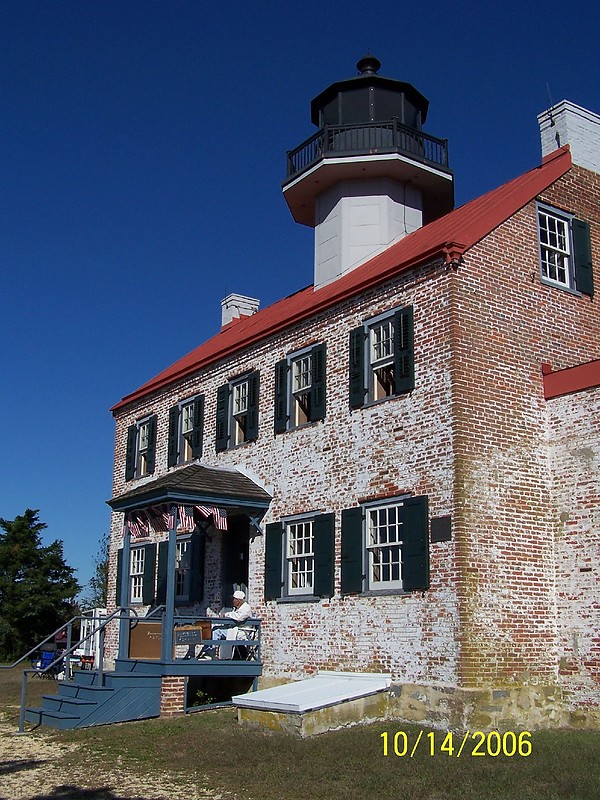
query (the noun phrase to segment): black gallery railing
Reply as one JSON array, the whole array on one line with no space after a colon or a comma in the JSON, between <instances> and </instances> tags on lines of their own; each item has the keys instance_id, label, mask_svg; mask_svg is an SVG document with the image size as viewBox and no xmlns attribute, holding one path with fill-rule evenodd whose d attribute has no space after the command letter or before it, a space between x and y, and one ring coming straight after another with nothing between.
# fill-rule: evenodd
<instances>
[{"instance_id":1,"label":"black gallery railing","mask_svg":"<svg viewBox=\"0 0 600 800\"><path fill-rule=\"evenodd\" d=\"M394 118L388 121L364 123L340 126L326 125L297 147L287 153L287 179L293 178L322 158L340 156L397 153L406 155L418 161L448 170L448 151L447 140L436 138L403 124Z\"/></svg>"}]
</instances>

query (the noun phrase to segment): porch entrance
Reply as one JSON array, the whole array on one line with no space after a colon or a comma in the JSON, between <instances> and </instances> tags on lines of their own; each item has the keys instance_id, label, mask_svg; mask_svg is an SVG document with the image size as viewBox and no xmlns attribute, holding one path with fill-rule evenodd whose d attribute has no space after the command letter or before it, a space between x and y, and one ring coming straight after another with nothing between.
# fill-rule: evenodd
<instances>
[{"instance_id":1,"label":"porch entrance","mask_svg":"<svg viewBox=\"0 0 600 800\"><path fill-rule=\"evenodd\" d=\"M240 588L247 593L249 571L248 567L249 555L249 520L246 513L230 517L229 528L222 538L222 593L221 602L223 607L231 606L231 598L234 591Z\"/></svg>"}]
</instances>

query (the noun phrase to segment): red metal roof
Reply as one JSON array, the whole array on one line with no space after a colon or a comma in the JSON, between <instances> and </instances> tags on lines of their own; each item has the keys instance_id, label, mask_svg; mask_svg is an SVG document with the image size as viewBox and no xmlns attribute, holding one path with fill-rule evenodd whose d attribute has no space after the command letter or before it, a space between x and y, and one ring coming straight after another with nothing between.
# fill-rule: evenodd
<instances>
[{"instance_id":1,"label":"red metal roof","mask_svg":"<svg viewBox=\"0 0 600 800\"><path fill-rule=\"evenodd\" d=\"M214 336L120 401L111 410L115 412L134 401L273 334L409 269L441 256L450 261L460 256L568 171L572 164L569 149L566 145L544 159L542 165L475 199L410 234L386 250L342 277L316 290L311 285L248 317L241 318L226 326Z\"/></svg>"}]
</instances>

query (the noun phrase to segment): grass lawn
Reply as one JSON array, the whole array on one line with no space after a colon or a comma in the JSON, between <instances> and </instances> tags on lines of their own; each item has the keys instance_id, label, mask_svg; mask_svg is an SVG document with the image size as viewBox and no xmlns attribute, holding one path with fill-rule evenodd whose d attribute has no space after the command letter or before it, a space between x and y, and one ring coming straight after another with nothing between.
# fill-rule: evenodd
<instances>
[{"instance_id":1,"label":"grass lawn","mask_svg":"<svg viewBox=\"0 0 600 800\"><path fill-rule=\"evenodd\" d=\"M294 800L315 797L334 800L405 800L549 800L597 800L600 796L600 732L540 732L532 734L530 756L470 755L478 742L468 740L459 759L457 753L463 736L455 734L453 756L440 750L445 734L439 731L428 737L430 730L395 722L362 726L301 740L286 735L239 728L233 709L220 709L172 719L160 719L66 732L43 731L41 735L80 745L79 751L63 755L65 769L76 775L78 759L109 764L118 758L124 768L143 775L149 769L185 776L201 787L218 789L224 796L248 800ZM19 681L0 672L0 703L16 704ZM406 756L394 755L393 741L396 731L406 731L408 746ZM387 731L389 755L385 756L382 734ZM409 754L421 731L421 739L412 759ZM397 738L400 753L405 739ZM429 754L434 739L434 756ZM497 740L490 740L492 752Z\"/></svg>"}]
</instances>

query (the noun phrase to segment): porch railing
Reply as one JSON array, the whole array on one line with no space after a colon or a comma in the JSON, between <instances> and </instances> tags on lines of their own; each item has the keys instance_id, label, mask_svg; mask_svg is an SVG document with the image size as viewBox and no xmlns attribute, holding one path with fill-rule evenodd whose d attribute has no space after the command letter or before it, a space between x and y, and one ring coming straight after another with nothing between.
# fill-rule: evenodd
<instances>
[{"instance_id":1,"label":"porch railing","mask_svg":"<svg viewBox=\"0 0 600 800\"><path fill-rule=\"evenodd\" d=\"M103 684L104 637L106 626L117 617L121 617L123 612L130 613L130 609L118 607L109 616L93 617L79 615L74 617L62 625L22 656L10 665L0 665L0 669L12 669L42 650L44 645L55 641L56 636L66 631L66 648L57 651L57 657L43 668L24 669L22 674L21 701L19 720L19 734L24 732L27 686L27 679L30 674L44 675L52 672L58 665L64 665L64 671L65 679L72 680L71 662L70 658L74 651L80 647L82 643L99 633L99 685ZM98 621L99 625L93 625L91 630L87 635L73 643L72 638L73 625L83 619Z\"/></svg>"},{"instance_id":2,"label":"porch railing","mask_svg":"<svg viewBox=\"0 0 600 800\"><path fill-rule=\"evenodd\" d=\"M418 161L448 170L448 140L434 137L399 122L396 117L388 121L360 123L338 126L326 125L297 147L287 152L287 181L295 177L323 158L340 156L397 153L406 155Z\"/></svg>"},{"instance_id":3,"label":"porch railing","mask_svg":"<svg viewBox=\"0 0 600 800\"><path fill-rule=\"evenodd\" d=\"M256 618L250 618L242 623L236 623L233 619L185 614L177 614L173 621L173 652L169 654L163 651L162 645L168 623L164 612L159 616L160 609L155 609L149 614L135 622L138 629L137 637L141 638L143 643L130 641L128 658L140 659L160 660L164 663L174 663L199 657L203 650L211 650L220 647L219 661L234 661L241 651L234 652L237 647L245 648L248 654L243 660L259 662L261 657L261 620ZM252 632L252 636L234 639L216 639L211 636L214 629L226 629L236 627L243 632L245 628ZM143 637L151 633L154 626L160 629L160 641L153 635L153 655L143 655L144 648ZM233 649L230 658L223 655L229 648ZM180 653L176 655L178 648Z\"/></svg>"}]
</instances>

